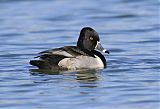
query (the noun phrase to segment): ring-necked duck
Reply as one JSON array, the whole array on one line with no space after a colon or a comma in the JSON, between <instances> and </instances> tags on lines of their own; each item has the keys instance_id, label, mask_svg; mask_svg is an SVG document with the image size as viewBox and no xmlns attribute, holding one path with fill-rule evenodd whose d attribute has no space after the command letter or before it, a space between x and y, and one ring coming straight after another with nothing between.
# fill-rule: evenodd
<instances>
[{"instance_id":1,"label":"ring-necked duck","mask_svg":"<svg viewBox=\"0 0 160 109\"><path fill-rule=\"evenodd\" d=\"M92 68L102 68L106 67L106 60L104 56L99 52L100 51L104 52L109 54L109 51L108 51L102 47L100 41L98 33L93 29L89 27L85 27L81 30L77 44L77 46L64 46L64 47L47 50L39 53L40 55L41 56L36 56L40 58L39 60L31 60L30 63L31 65L36 66L40 69L55 70L71 70L75 69Z\"/></svg>"}]
</instances>

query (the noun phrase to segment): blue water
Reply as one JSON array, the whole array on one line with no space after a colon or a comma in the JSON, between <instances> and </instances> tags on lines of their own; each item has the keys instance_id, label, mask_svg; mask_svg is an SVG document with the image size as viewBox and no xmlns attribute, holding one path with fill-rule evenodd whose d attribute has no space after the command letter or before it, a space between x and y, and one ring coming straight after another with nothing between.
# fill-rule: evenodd
<instances>
[{"instance_id":1,"label":"blue water","mask_svg":"<svg viewBox=\"0 0 160 109\"><path fill-rule=\"evenodd\" d=\"M160 109L160 85L159 81L160 63L160 43L158 9L159 5L158 0L83 0L79 1L75 0L0 0L0 109L83 109ZM104 55L108 62L108 68L101 70L90 70L84 71L57 73L59 72L36 72L29 69L36 69L28 63L39 52L51 48L60 47L66 45L75 45L81 29L86 26L89 26L95 29L100 35L102 45L110 51L110 54L104 54Z\"/></svg>"}]
</instances>

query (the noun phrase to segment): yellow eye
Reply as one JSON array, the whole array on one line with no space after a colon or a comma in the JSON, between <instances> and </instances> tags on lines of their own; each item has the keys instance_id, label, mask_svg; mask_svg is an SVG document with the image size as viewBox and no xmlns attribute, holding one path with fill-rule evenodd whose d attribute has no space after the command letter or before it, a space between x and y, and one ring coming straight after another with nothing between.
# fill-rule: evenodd
<instances>
[{"instance_id":1,"label":"yellow eye","mask_svg":"<svg viewBox=\"0 0 160 109\"><path fill-rule=\"evenodd\" d=\"M90 37L90 40L93 40L93 37Z\"/></svg>"}]
</instances>

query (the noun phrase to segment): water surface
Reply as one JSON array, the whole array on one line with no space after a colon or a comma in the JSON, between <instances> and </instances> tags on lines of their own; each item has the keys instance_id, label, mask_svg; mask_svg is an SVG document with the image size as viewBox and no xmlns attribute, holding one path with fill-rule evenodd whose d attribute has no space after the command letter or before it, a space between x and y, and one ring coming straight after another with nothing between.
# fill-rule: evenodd
<instances>
[{"instance_id":1,"label":"water surface","mask_svg":"<svg viewBox=\"0 0 160 109\"><path fill-rule=\"evenodd\" d=\"M56 107L56 109L70 109L68 108L84 109L156 109L160 108L159 76L160 62L160 37L158 33L159 31L158 0L97 0L84 0L78 1L72 0L68 1L64 0L1 0L0 3L0 109L52 109ZM60 72L39 72L39 73L29 70L36 68L28 64L29 62L39 52L51 48L60 47L66 45L75 45L81 28L85 26L89 26L95 29L99 34L104 47L110 50L110 54L104 54L108 63L108 68L101 70L91 70L72 72L58 73Z\"/></svg>"}]
</instances>

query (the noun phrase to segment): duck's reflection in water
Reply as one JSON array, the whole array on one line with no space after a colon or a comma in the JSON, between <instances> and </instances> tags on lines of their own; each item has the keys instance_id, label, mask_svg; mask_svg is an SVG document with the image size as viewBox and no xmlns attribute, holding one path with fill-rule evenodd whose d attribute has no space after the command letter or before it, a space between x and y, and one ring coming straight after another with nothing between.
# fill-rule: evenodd
<instances>
[{"instance_id":1,"label":"duck's reflection in water","mask_svg":"<svg viewBox=\"0 0 160 109\"><path fill-rule=\"evenodd\" d=\"M77 81L82 82L89 83L97 81L99 78L99 76L100 70L93 69L91 70L86 70L78 71L75 73L76 79Z\"/></svg>"},{"instance_id":2,"label":"duck's reflection in water","mask_svg":"<svg viewBox=\"0 0 160 109\"><path fill-rule=\"evenodd\" d=\"M63 79L66 77L74 77L74 81L75 80L78 82L88 83L92 83L96 82L99 78L100 74L101 73L103 69L87 69L72 71L50 71L35 69L31 69L30 71L32 72L29 72L33 75L45 76L46 75L63 75L63 76L62 80Z\"/></svg>"}]
</instances>

